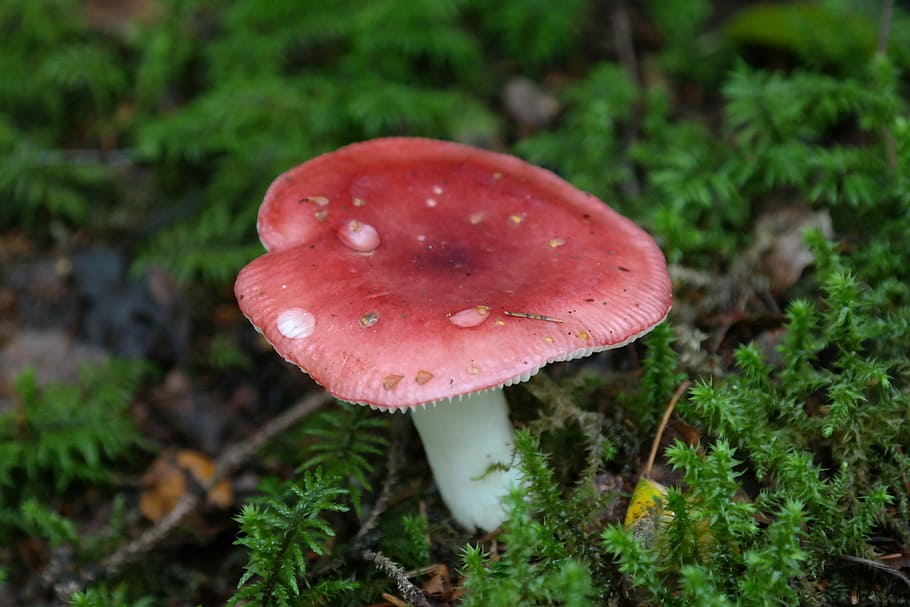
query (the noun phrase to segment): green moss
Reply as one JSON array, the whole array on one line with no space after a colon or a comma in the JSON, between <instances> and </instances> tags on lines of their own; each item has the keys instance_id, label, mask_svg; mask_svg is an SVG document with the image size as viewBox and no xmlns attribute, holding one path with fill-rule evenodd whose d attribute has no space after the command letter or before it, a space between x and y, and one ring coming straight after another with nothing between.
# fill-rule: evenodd
<instances>
[{"instance_id":1,"label":"green moss","mask_svg":"<svg viewBox=\"0 0 910 607\"><path fill-rule=\"evenodd\" d=\"M704 0L634 3L421 0L413 2L163 0L156 18L119 29L92 23L81 2L0 0L0 155L0 226L64 248L90 237L124 238L141 265L163 265L186 284L225 294L239 267L262 250L255 237L255 216L264 190L277 174L303 160L353 141L383 135L434 136L507 149L555 171L635 219L655 235L676 272L723 276L752 244L755 217L792 201L830 215L834 237L806 234L815 263L789 292L777 295L780 317L736 318L761 339L715 349L697 341L722 321L698 316L700 294L680 285L671 319L633 349L610 354L576 378L535 382L514 392L526 485L508 498L511 512L495 557L479 545L461 551L463 535L439 533L449 525L442 512L418 513L416 499L402 496L367 539L410 568L442 560L466 574L466 605L706 604L842 603L859 582L841 557L872 557L876 534L907 544L910 414L910 121L907 116L910 14L895 2L886 53L873 53L878 2L754 3L728 15ZM357 431L386 432L377 416L341 407L316 417L266 456L307 463L306 472L265 485L240 514L241 544L231 557L249 563L234 601L369 603L395 584L346 552L360 513L375 497L374 461L388 446ZM86 375L78 385L40 387L29 374L17 382L14 407L0 414L0 537L15 542L27 537L57 548L78 546L74 558L87 568L122 539L131 498L123 497L97 534L61 504L93 487L104 500L139 440L127 407L143 372L115 362L103 375ZM699 445L676 444L663 455L683 480L665 496L671 518L658 541L644 546L617 524L617 486L633 484L652 430L677 386L687 378L694 386L678 405L678 415L702 438ZM531 76L557 95L561 112L552 124L526 133L500 111L501 85L516 76ZM145 604L150 583L130 571L73 597L78 605ZM246 368L254 358L225 335L212 335L199 359L210 374ZM630 18L634 57L614 39L606 4ZM712 361L710 375L679 355L676 338ZM22 570L3 553L1 577L16 578ZM862 597L883 602L892 587L883 582Z\"/></svg>"}]
</instances>

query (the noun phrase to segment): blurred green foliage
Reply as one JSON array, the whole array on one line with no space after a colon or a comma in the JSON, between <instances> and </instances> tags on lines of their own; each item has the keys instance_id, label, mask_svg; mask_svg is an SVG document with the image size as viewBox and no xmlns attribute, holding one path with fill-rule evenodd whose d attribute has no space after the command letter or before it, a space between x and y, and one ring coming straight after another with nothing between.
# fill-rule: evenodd
<instances>
[{"instance_id":1,"label":"blurred green foliage","mask_svg":"<svg viewBox=\"0 0 910 607\"><path fill-rule=\"evenodd\" d=\"M39 385L33 372L26 371L17 379L15 406L0 412L0 539L7 541L22 533L58 544L76 543L80 536L75 522L59 511L66 500L67 492L110 483L115 472L111 462L126 459L133 450L144 442L129 415L128 407L148 369L141 363L116 360L100 366L85 369L77 385L58 383Z\"/></svg>"},{"instance_id":2,"label":"blurred green foliage","mask_svg":"<svg viewBox=\"0 0 910 607\"><path fill-rule=\"evenodd\" d=\"M861 68L876 46L878 30L878 4L871 2L857 2L852 5L844 2L826 2L797 1L786 3L760 2L741 10L725 26L725 33L733 42L742 47L763 47L793 54L813 67L847 70Z\"/></svg>"}]
</instances>

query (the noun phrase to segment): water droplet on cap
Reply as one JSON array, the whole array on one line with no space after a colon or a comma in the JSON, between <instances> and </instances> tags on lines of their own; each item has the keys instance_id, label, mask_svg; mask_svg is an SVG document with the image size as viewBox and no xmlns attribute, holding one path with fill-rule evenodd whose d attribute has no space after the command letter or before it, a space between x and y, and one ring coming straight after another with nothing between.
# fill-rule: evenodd
<instances>
[{"instance_id":1,"label":"water droplet on cap","mask_svg":"<svg viewBox=\"0 0 910 607\"><path fill-rule=\"evenodd\" d=\"M360 252L371 252L380 246L380 239L378 233L374 227L369 224L363 223L356 220L351 220L338 229L338 237L344 245L353 250Z\"/></svg>"},{"instance_id":2,"label":"water droplet on cap","mask_svg":"<svg viewBox=\"0 0 910 607\"><path fill-rule=\"evenodd\" d=\"M360 323L365 329L374 325L378 322L380 316L378 312L373 311L365 314L360 318Z\"/></svg>"},{"instance_id":3,"label":"water droplet on cap","mask_svg":"<svg viewBox=\"0 0 910 607\"><path fill-rule=\"evenodd\" d=\"M307 337L311 335L315 328L315 316L303 308L290 308L280 313L276 320L276 325L280 333L284 336L291 339L298 339Z\"/></svg>"},{"instance_id":4,"label":"water droplet on cap","mask_svg":"<svg viewBox=\"0 0 910 607\"><path fill-rule=\"evenodd\" d=\"M490 306L479 305L459 311L450 315L449 320L456 326L465 328L478 326L486 320L489 316Z\"/></svg>"},{"instance_id":5,"label":"water droplet on cap","mask_svg":"<svg viewBox=\"0 0 910 607\"><path fill-rule=\"evenodd\" d=\"M562 238L552 238L549 242L549 246L552 248L556 248L562 246L566 244L566 239Z\"/></svg>"}]
</instances>

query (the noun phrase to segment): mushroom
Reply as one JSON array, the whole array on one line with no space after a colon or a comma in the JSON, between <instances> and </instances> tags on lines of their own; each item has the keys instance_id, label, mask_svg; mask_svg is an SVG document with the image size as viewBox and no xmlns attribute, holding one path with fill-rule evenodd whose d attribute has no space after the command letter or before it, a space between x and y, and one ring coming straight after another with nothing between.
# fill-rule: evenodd
<instances>
[{"instance_id":1,"label":"mushroom","mask_svg":"<svg viewBox=\"0 0 910 607\"><path fill-rule=\"evenodd\" d=\"M502 388L528 379L548 363L574 359L627 344L651 330L665 318L671 305L671 287L664 257L649 234L593 196L575 188L552 173L510 156L453 143L417 138L385 138L350 145L297 166L277 178L267 192L258 217L258 233L267 253L242 268L234 288L242 312L284 358L302 369L338 399L387 411L410 410L439 490L454 519L468 529L494 530L506 517L501 499L519 478L514 459L512 429Z\"/></svg>"}]
</instances>

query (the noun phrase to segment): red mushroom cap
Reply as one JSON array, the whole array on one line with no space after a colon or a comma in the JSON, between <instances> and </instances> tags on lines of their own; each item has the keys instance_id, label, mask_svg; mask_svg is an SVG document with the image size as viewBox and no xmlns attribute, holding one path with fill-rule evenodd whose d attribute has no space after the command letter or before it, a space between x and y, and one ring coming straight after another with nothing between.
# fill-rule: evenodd
<instances>
[{"instance_id":1,"label":"red mushroom cap","mask_svg":"<svg viewBox=\"0 0 910 607\"><path fill-rule=\"evenodd\" d=\"M576 358L629 343L663 321L671 305L671 286L663 254L647 233L588 193L582 192L551 173L513 157L453 143L415 138L386 138L351 145L306 162L279 176L269 188L259 212L258 231L268 253L249 263L239 275L234 289L243 313L285 359L296 364L339 399L386 408L404 408L523 381L549 362Z\"/></svg>"}]
</instances>

